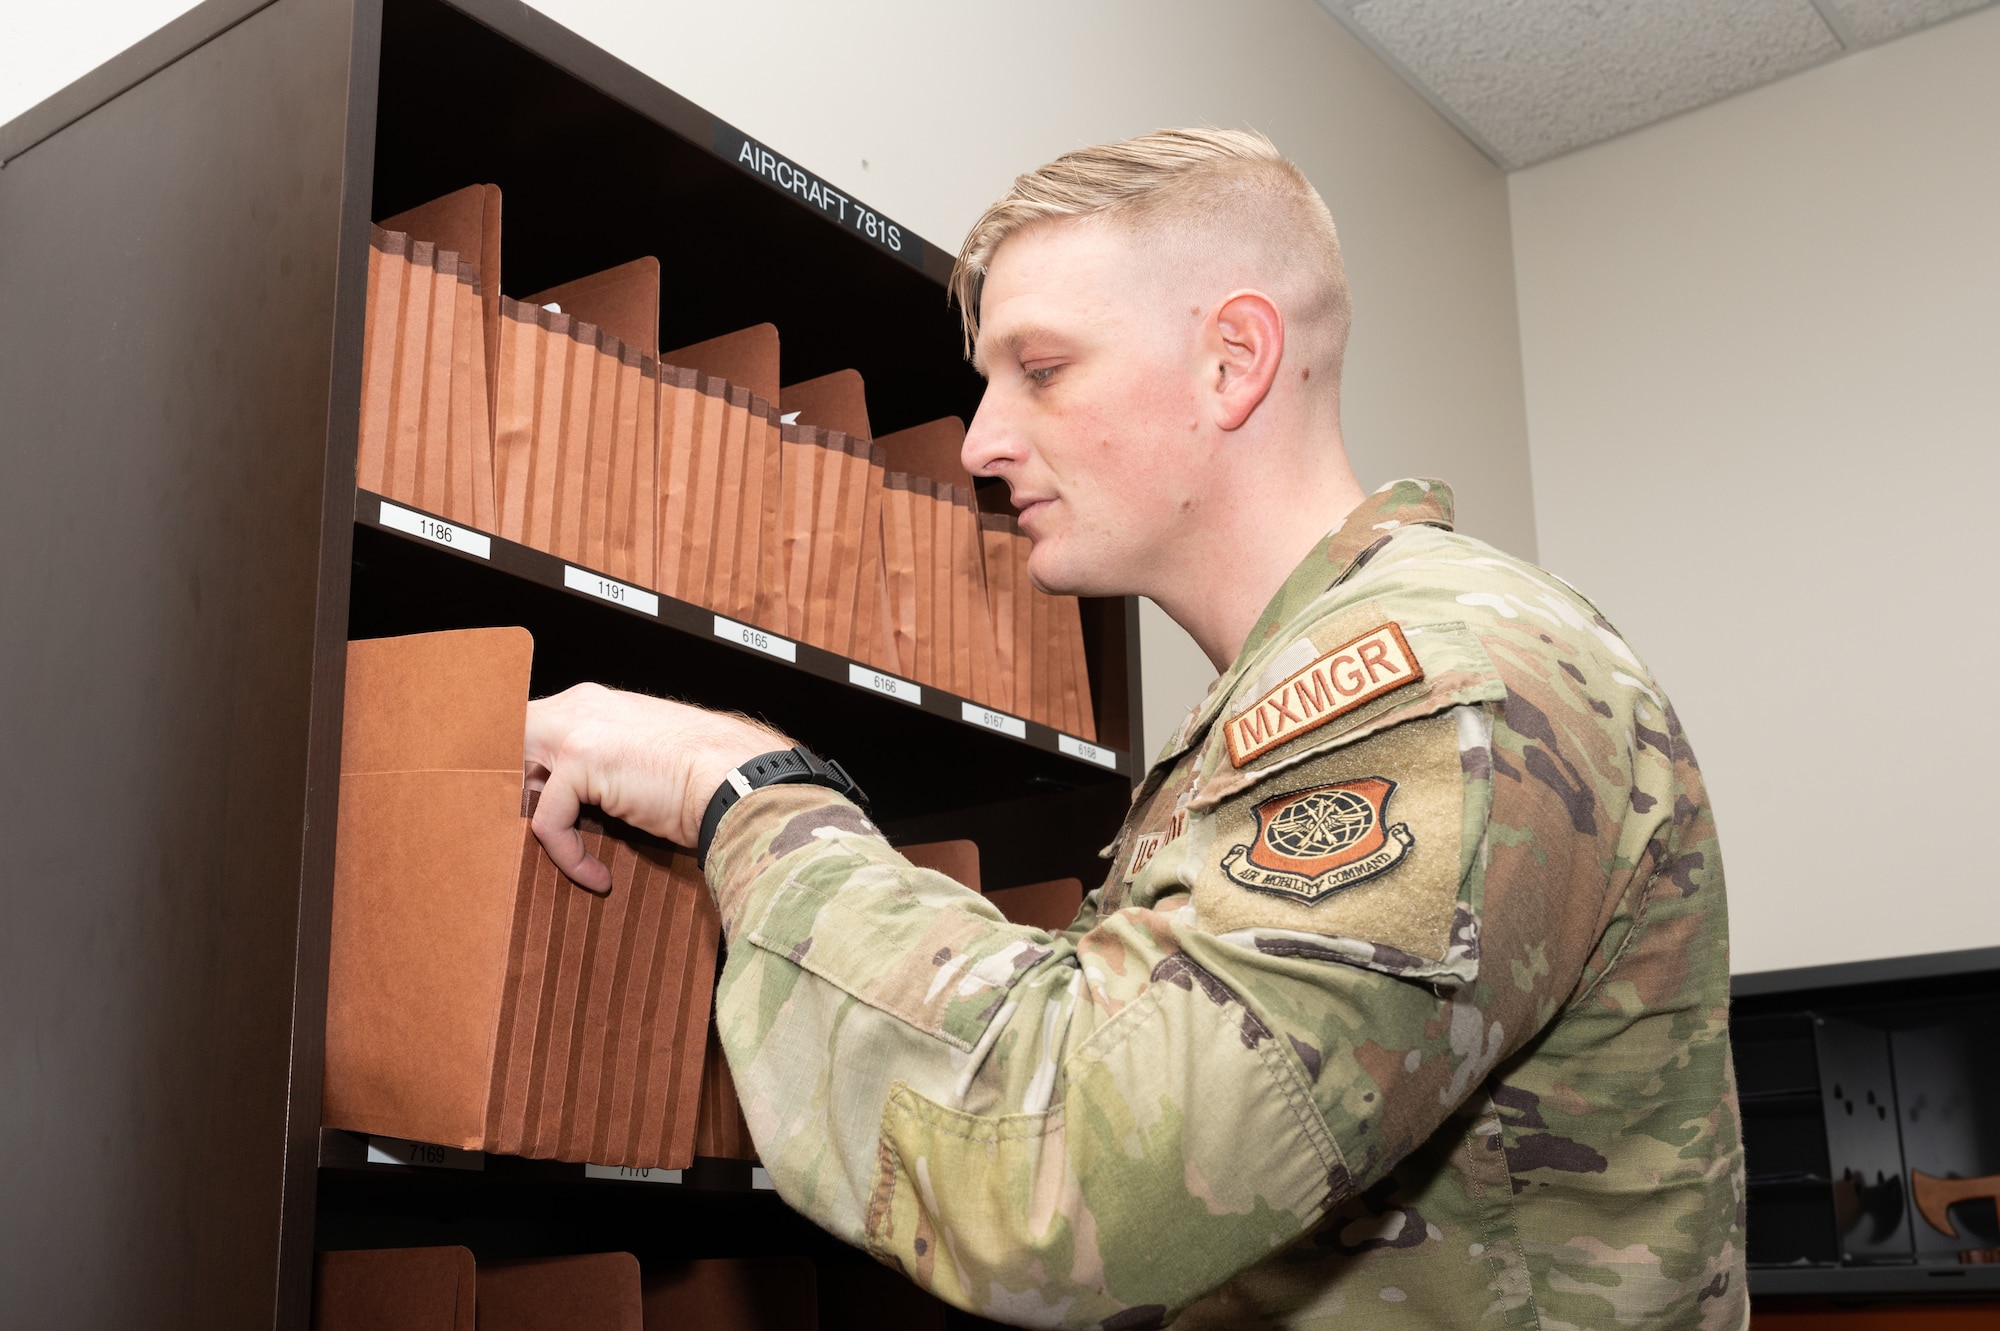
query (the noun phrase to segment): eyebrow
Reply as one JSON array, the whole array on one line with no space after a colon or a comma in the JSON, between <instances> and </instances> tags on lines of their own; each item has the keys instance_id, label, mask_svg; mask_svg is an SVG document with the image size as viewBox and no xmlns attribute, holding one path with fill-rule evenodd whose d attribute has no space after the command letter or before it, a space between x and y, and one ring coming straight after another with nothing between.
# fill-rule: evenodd
<instances>
[{"instance_id":1,"label":"eyebrow","mask_svg":"<svg viewBox=\"0 0 2000 1331\"><path fill-rule=\"evenodd\" d=\"M996 338L989 338L983 328L975 348L972 362L976 371L985 376L990 377L987 365L987 355L989 348L1014 352L1024 343L1039 337L1060 338L1060 334L1042 324L1028 323L1008 329Z\"/></svg>"}]
</instances>

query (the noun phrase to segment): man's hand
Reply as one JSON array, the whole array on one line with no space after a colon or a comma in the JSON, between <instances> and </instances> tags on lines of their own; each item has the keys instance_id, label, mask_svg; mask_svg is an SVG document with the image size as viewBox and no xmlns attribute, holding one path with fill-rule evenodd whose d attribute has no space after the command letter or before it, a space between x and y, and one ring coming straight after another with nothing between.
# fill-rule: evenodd
<instances>
[{"instance_id":1,"label":"man's hand","mask_svg":"<svg viewBox=\"0 0 2000 1331\"><path fill-rule=\"evenodd\" d=\"M765 752L790 747L793 741L743 718L586 683L528 705L524 759L548 773L531 825L555 865L580 886L600 892L610 888L607 866L587 854L575 825L580 805L595 805L609 815L683 846L694 847L709 799L730 769Z\"/></svg>"}]
</instances>

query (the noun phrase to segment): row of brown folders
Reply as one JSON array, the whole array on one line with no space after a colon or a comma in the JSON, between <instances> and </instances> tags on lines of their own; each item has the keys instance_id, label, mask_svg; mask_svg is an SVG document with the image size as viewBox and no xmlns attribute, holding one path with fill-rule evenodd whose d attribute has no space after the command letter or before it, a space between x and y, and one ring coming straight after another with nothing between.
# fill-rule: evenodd
<instances>
[{"instance_id":1,"label":"row of brown folders","mask_svg":"<svg viewBox=\"0 0 2000 1331\"><path fill-rule=\"evenodd\" d=\"M958 1315L887 1268L868 1262L817 1264L807 1258L781 1256L692 1260L644 1270L629 1253L606 1253L479 1263L467 1248L452 1246L327 1252L317 1256L312 1321L315 1331L515 1331L915 1331L994 1325Z\"/></svg>"},{"instance_id":2,"label":"row of brown folders","mask_svg":"<svg viewBox=\"0 0 2000 1331\"><path fill-rule=\"evenodd\" d=\"M1006 512L985 511L958 456L964 425L953 417L873 439L860 374L850 370L780 388L778 329L766 323L674 351L659 352L660 263L648 257L514 301L499 295L499 189L475 185L388 220L371 234L358 473L360 487L853 660L1094 741L1096 732L1077 600L1037 591L1025 572L1029 542Z\"/></svg>"},{"instance_id":3,"label":"row of brown folders","mask_svg":"<svg viewBox=\"0 0 2000 1331\"><path fill-rule=\"evenodd\" d=\"M612 869L612 889L601 895L577 887L556 869L529 828L534 793L524 790L522 747L534 644L525 629L496 627L350 643L346 675L322 1119L325 1126L472 1150L635 1168L686 1168L696 1155L753 1159L750 1140L711 1029L720 923L702 875L687 852L621 826L586 822L586 847ZM1082 897L1075 879L991 894L1008 919L1056 930L1068 925ZM912 859L979 888L976 852L967 841L906 848Z\"/></svg>"}]
</instances>

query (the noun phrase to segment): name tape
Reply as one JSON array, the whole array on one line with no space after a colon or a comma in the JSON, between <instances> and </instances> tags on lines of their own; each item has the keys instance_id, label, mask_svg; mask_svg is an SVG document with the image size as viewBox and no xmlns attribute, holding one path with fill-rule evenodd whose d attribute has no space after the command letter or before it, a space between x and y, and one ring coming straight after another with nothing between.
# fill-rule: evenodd
<instances>
[{"instance_id":1,"label":"name tape","mask_svg":"<svg viewBox=\"0 0 2000 1331\"><path fill-rule=\"evenodd\" d=\"M397 506L385 500L381 504L379 522L381 526L406 533L445 547L490 560L491 539L486 534Z\"/></svg>"},{"instance_id":2,"label":"name tape","mask_svg":"<svg viewBox=\"0 0 2000 1331\"><path fill-rule=\"evenodd\" d=\"M1329 652L1287 678L1225 722L1225 735L1233 766L1239 768L1267 751L1289 742L1393 690L1421 681L1425 675L1396 622L1387 622Z\"/></svg>"}]
</instances>

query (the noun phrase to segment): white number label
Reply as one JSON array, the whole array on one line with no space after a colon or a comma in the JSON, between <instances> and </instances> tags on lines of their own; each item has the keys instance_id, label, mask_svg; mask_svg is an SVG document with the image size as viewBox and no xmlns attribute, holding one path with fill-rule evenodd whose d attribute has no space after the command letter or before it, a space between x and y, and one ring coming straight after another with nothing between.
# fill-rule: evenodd
<instances>
[{"instance_id":1,"label":"white number label","mask_svg":"<svg viewBox=\"0 0 2000 1331\"><path fill-rule=\"evenodd\" d=\"M472 529L443 521L382 501L379 521L382 526L407 533L428 541L486 559L490 559L490 537Z\"/></svg>"},{"instance_id":2,"label":"white number label","mask_svg":"<svg viewBox=\"0 0 2000 1331\"><path fill-rule=\"evenodd\" d=\"M1059 732L1058 737L1059 751L1066 755L1084 760L1111 769L1116 769L1116 757L1115 752Z\"/></svg>"},{"instance_id":3,"label":"white number label","mask_svg":"<svg viewBox=\"0 0 2000 1331\"><path fill-rule=\"evenodd\" d=\"M877 692L893 698L913 704L921 704L921 687L914 683L887 675L855 663L850 663L848 672L851 684Z\"/></svg>"},{"instance_id":4,"label":"white number label","mask_svg":"<svg viewBox=\"0 0 2000 1331\"><path fill-rule=\"evenodd\" d=\"M385 1136L369 1136L366 1161L370 1164L398 1165L475 1171L484 1171L484 1157L481 1153Z\"/></svg>"},{"instance_id":5,"label":"white number label","mask_svg":"<svg viewBox=\"0 0 2000 1331\"><path fill-rule=\"evenodd\" d=\"M797 647L795 643L759 629L738 623L718 615L715 619L714 633L716 637L743 645L757 651L794 663L797 659Z\"/></svg>"},{"instance_id":6,"label":"white number label","mask_svg":"<svg viewBox=\"0 0 2000 1331\"><path fill-rule=\"evenodd\" d=\"M962 716L965 721L1020 739L1026 739L1026 723L1018 718L986 708L970 702L962 702Z\"/></svg>"},{"instance_id":7,"label":"white number label","mask_svg":"<svg viewBox=\"0 0 2000 1331\"><path fill-rule=\"evenodd\" d=\"M585 1178L617 1180L635 1182L680 1184L683 1178L683 1171L678 1169L652 1168L641 1168L585 1164Z\"/></svg>"},{"instance_id":8,"label":"white number label","mask_svg":"<svg viewBox=\"0 0 2000 1331\"><path fill-rule=\"evenodd\" d=\"M654 617L658 615L658 597L653 593L565 564L564 583L567 588L619 605L639 610Z\"/></svg>"},{"instance_id":9,"label":"white number label","mask_svg":"<svg viewBox=\"0 0 2000 1331\"><path fill-rule=\"evenodd\" d=\"M775 1184L768 1172L762 1165L752 1166L751 1177L752 1188L758 1190L775 1190Z\"/></svg>"}]
</instances>

